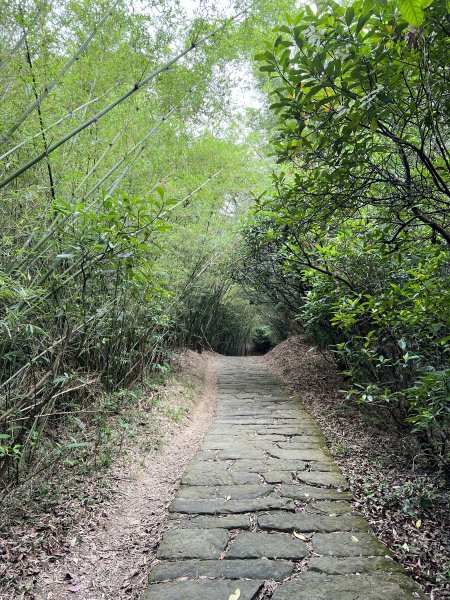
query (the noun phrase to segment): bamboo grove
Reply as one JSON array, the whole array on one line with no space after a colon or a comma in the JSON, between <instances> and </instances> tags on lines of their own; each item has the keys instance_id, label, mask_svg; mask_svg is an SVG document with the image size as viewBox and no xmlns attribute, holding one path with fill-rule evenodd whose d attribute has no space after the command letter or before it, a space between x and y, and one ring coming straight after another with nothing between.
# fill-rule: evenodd
<instances>
[{"instance_id":1,"label":"bamboo grove","mask_svg":"<svg viewBox=\"0 0 450 600\"><path fill-rule=\"evenodd\" d=\"M0 376L0 474L6 494L10 488L87 445L82 437L64 441L46 435L69 415L84 411L95 413L101 390L114 393L164 364L171 349L195 345L232 353L242 353L255 320L247 302L239 296L235 283L226 275L234 222L250 198L262 191L270 158L256 156L257 137L246 122L256 116L235 109L229 90L235 72L251 72L251 56L274 23L274 10L262 1L256 19L250 6L204 7L202 14L188 16L177 2L155 0L138 6L126 0L72 3L64 2L2 2L1 7L0 57L1 129L0 133L2 249L0 260L0 345L2 357Z\"/></svg>"}]
</instances>

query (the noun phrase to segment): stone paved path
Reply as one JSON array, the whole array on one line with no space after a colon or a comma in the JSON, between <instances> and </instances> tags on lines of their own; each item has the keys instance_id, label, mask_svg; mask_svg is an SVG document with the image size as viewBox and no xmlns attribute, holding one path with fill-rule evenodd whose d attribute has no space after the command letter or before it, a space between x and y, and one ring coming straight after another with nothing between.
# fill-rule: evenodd
<instances>
[{"instance_id":1,"label":"stone paved path","mask_svg":"<svg viewBox=\"0 0 450 600\"><path fill-rule=\"evenodd\" d=\"M146 600L228 600L233 597L242 600L410 600L425 597L397 563L392 560L389 550L371 534L367 521L352 513L347 483L325 449L322 434L316 422L299 404L283 393L279 384L254 358L223 358L219 380L219 394L216 418L206 437L202 448L185 472L179 489L171 506L169 525L159 546L157 556L159 561L150 574L150 584L142 598Z\"/></svg>"}]
</instances>

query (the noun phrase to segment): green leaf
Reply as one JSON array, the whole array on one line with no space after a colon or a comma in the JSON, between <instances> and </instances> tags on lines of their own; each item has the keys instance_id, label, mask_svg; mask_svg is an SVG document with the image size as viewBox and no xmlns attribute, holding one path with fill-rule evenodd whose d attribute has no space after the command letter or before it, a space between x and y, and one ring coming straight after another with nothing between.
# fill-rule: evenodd
<instances>
[{"instance_id":1,"label":"green leaf","mask_svg":"<svg viewBox=\"0 0 450 600\"><path fill-rule=\"evenodd\" d=\"M399 6L400 12L403 18L409 23L415 27L419 27L422 25L424 17L424 9L430 4L430 0L399 0Z\"/></svg>"},{"instance_id":2,"label":"green leaf","mask_svg":"<svg viewBox=\"0 0 450 600\"><path fill-rule=\"evenodd\" d=\"M78 448L91 446L91 443L89 442L74 442L65 446L66 449Z\"/></svg>"},{"instance_id":3,"label":"green leaf","mask_svg":"<svg viewBox=\"0 0 450 600\"><path fill-rule=\"evenodd\" d=\"M269 65L265 65L265 66L260 67L259 71L264 72L274 72L276 70L275 67Z\"/></svg>"},{"instance_id":4,"label":"green leaf","mask_svg":"<svg viewBox=\"0 0 450 600\"><path fill-rule=\"evenodd\" d=\"M368 21L369 17L368 15L361 15L358 20L355 31L356 36L359 33L366 23Z\"/></svg>"},{"instance_id":5,"label":"green leaf","mask_svg":"<svg viewBox=\"0 0 450 600\"><path fill-rule=\"evenodd\" d=\"M399 347L403 350L407 350L406 349L407 346L405 341L404 339L400 339L398 342Z\"/></svg>"},{"instance_id":6,"label":"green leaf","mask_svg":"<svg viewBox=\"0 0 450 600\"><path fill-rule=\"evenodd\" d=\"M376 133L377 132L378 124L376 117L373 117L371 122L370 125L370 129L372 133Z\"/></svg>"},{"instance_id":7,"label":"green leaf","mask_svg":"<svg viewBox=\"0 0 450 600\"><path fill-rule=\"evenodd\" d=\"M351 6L347 8L345 15L345 19L348 26L350 26L353 20L354 16L354 8Z\"/></svg>"},{"instance_id":8,"label":"green leaf","mask_svg":"<svg viewBox=\"0 0 450 600\"><path fill-rule=\"evenodd\" d=\"M273 60L274 57L272 52L268 51L265 52L256 54L254 57L254 59L258 61Z\"/></svg>"}]
</instances>

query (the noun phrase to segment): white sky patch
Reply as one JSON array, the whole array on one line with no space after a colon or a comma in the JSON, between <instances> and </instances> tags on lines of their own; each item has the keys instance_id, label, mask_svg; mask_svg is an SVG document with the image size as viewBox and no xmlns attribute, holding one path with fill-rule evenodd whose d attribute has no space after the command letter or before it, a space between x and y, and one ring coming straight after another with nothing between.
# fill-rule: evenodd
<instances>
[{"instance_id":1,"label":"white sky patch","mask_svg":"<svg viewBox=\"0 0 450 600\"><path fill-rule=\"evenodd\" d=\"M204 15L207 8L211 14L211 8L215 13L220 18L233 16L236 10L232 3L224 0L217 0L213 3L204 2L197 0L180 0L180 5L186 11L188 18L193 18Z\"/></svg>"},{"instance_id":2,"label":"white sky patch","mask_svg":"<svg viewBox=\"0 0 450 600\"><path fill-rule=\"evenodd\" d=\"M257 88L255 79L250 66L249 62L241 62L233 73L229 75L232 86L230 90L231 100L234 110L238 113L244 113L246 108L261 109L264 104L264 98Z\"/></svg>"}]
</instances>

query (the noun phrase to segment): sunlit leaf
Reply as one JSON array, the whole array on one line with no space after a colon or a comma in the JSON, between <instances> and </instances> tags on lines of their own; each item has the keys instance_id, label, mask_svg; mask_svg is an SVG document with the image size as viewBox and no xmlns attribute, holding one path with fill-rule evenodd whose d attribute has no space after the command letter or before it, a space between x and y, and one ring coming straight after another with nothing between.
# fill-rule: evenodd
<instances>
[{"instance_id":1,"label":"sunlit leaf","mask_svg":"<svg viewBox=\"0 0 450 600\"><path fill-rule=\"evenodd\" d=\"M415 27L418 27L422 25L424 17L424 9L430 4L431 0L399 0L399 4L400 12L403 18L409 23Z\"/></svg>"}]
</instances>

